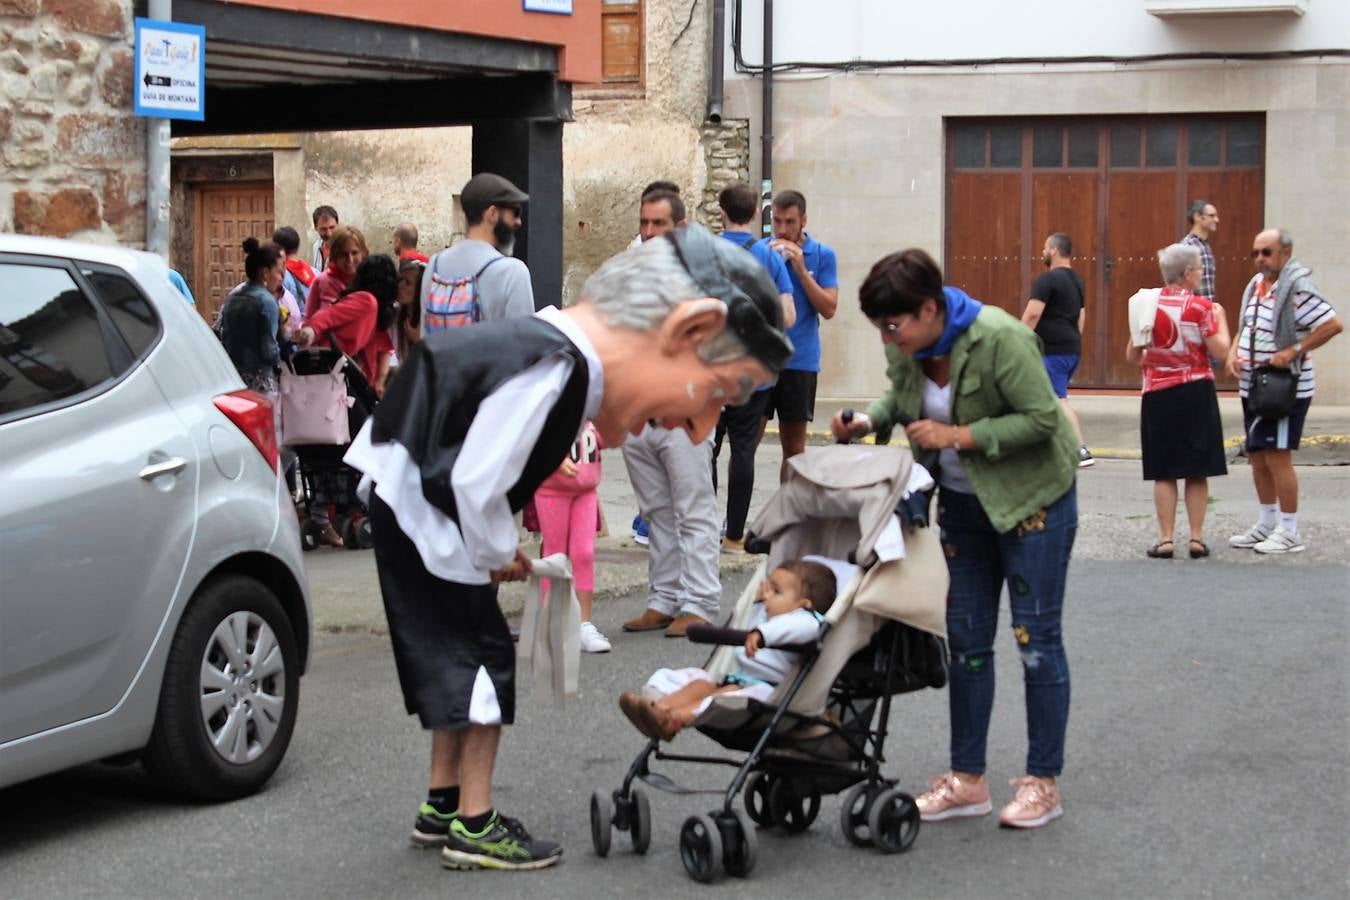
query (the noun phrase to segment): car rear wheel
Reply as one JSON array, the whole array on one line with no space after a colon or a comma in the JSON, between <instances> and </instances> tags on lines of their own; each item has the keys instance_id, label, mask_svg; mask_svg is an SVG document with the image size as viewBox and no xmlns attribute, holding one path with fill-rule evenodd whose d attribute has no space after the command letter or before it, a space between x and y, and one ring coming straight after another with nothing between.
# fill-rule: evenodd
<instances>
[{"instance_id":1,"label":"car rear wheel","mask_svg":"<svg viewBox=\"0 0 1350 900\"><path fill-rule=\"evenodd\" d=\"M285 755L293 730L298 702L300 660L291 624L273 593L254 578L232 574L204 585L193 599L178 626L167 660L155 726L144 759L151 774L175 792L202 800L228 800L255 792L268 780Z\"/></svg>"}]
</instances>

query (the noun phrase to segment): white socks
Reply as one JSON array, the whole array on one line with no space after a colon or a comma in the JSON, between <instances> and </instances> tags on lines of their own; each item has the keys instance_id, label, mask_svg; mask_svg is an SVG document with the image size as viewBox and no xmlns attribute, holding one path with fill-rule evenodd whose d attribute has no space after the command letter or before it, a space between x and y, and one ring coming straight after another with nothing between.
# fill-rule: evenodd
<instances>
[{"instance_id":1,"label":"white socks","mask_svg":"<svg viewBox=\"0 0 1350 900\"><path fill-rule=\"evenodd\" d=\"M1288 534L1297 535L1298 531L1298 513L1287 513L1281 512L1279 515L1279 527Z\"/></svg>"},{"instance_id":2,"label":"white socks","mask_svg":"<svg viewBox=\"0 0 1350 900\"><path fill-rule=\"evenodd\" d=\"M1275 528L1279 520L1278 504L1260 504L1259 524L1266 529L1271 529Z\"/></svg>"}]
</instances>

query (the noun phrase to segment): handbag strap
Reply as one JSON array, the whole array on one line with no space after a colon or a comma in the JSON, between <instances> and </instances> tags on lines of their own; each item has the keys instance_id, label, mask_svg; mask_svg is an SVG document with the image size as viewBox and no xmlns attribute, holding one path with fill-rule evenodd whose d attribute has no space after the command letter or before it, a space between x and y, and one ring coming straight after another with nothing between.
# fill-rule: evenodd
<instances>
[{"instance_id":1,"label":"handbag strap","mask_svg":"<svg viewBox=\"0 0 1350 900\"><path fill-rule=\"evenodd\" d=\"M1254 371L1257 367L1255 361L1255 333L1259 324L1261 298L1254 288L1249 304L1243 309L1241 325L1247 328L1246 315L1249 308L1251 313L1251 322L1249 328L1249 365ZM1289 370L1297 376L1301 371L1301 364L1302 354L1297 354L1290 364ZM1272 328L1274 324L1275 311L1272 304Z\"/></svg>"}]
</instances>

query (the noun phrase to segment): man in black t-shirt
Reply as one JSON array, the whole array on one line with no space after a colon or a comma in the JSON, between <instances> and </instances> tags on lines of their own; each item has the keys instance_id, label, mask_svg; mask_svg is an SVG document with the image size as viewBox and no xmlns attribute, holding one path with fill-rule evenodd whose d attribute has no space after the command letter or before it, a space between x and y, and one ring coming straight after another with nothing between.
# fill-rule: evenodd
<instances>
[{"instance_id":1,"label":"man in black t-shirt","mask_svg":"<svg viewBox=\"0 0 1350 900\"><path fill-rule=\"evenodd\" d=\"M1068 384L1079 363L1081 352L1081 336L1085 315L1085 292L1082 280L1072 268L1072 242L1067 234L1055 233L1047 237L1043 249L1043 262L1049 269L1035 281L1021 320L1042 339L1045 366L1056 394L1080 441L1080 467L1092 466L1095 461L1083 440L1079 419L1067 400Z\"/></svg>"}]
</instances>

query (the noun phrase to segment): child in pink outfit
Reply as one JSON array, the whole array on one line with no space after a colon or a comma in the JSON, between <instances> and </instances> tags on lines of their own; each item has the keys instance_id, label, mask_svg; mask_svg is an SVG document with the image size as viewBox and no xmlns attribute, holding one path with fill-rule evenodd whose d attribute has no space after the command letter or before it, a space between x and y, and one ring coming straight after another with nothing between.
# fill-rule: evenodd
<instances>
[{"instance_id":1,"label":"child in pink outfit","mask_svg":"<svg viewBox=\"0 0 1350 900\"><path fill-rule=\"evenodd\" d=\"M594 587L595 542L599 515L598 487L601 477L600 451L604 446L595 427L587 421L580 437L557 471L546 480L536 492L534 499L542 537L542 556L564 552L572 563L574 586L581 612L580 643L583 651L593 653L608 652L611 648L610 642L591 622ZM547 595L548 585L544 580L540 588Z\"/></svg>"}]
</instances>

